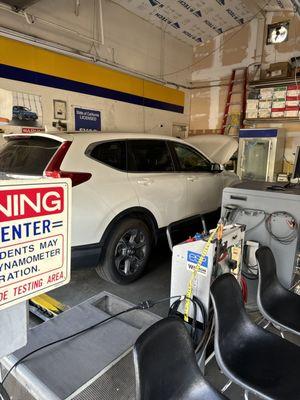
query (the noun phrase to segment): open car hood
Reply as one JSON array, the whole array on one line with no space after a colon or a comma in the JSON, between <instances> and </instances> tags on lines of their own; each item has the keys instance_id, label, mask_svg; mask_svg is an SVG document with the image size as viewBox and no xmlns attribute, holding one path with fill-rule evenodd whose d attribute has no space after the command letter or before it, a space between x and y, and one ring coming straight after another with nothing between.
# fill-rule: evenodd
<instances>
[{"instance_id":1,"label":"open car hood","mask_svg":"<svg viewBox=\"0 0 300 400\"><path fill-rule=\"evenodd\" d=\"M213 162L219 164L226 164L237 150L238 148L238 142L232 137L226 135L214 134L207 135L202 135L190 136L184 140L197 148Z\"/></svg>"}]
</instances>

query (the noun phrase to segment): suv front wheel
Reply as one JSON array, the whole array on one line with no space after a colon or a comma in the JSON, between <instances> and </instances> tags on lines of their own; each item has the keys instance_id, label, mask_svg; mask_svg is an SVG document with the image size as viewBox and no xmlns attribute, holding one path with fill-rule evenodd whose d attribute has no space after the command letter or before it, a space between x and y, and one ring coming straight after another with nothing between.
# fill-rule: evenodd
<instances>
[{"instance_id":1,"label":"suv front wheel","mask_svg":"<svg viewBox=\"0 0 300 400\"><path fill-rule=\"evenodd\" d=\"M105 243L104 255L103 259L96 268L97 274L104 280L120 284L128 284L139 278L143 273L149 258L151 248L152 236L147 225L141 220L134 218L128 218L118 223L118 224L110 234Z\"/></svg>"}]
</instances>

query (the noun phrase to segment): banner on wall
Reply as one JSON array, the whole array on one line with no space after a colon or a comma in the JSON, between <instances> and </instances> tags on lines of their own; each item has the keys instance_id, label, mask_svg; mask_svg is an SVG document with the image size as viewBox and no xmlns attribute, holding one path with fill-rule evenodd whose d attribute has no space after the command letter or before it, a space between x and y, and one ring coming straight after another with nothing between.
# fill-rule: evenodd
<instances>
[{"instance_id":1,"label":"banner on wall","mask_svg":"<svg viewBox=\"0 0 300 400\"><path fill-rule=\"evenodd\" d=\"M101 112L96 110L87 109L83 108L76 107L74 108L75 122L75 130L78 131L100 131L101 129Z\"/></svg>"},{"instance_id":2,"label":"banner on wall","mask_svg":"<svg viewBox=\"0 0 300 400\"><path fill-rule=\"evenodd\" d=\"M41 100L41 96L35 95L35 94L11 91L0 89L0 121L3 120L6 124L15 126L32 127L42 127L43 117Z\"/></svg>"}]
</instances>

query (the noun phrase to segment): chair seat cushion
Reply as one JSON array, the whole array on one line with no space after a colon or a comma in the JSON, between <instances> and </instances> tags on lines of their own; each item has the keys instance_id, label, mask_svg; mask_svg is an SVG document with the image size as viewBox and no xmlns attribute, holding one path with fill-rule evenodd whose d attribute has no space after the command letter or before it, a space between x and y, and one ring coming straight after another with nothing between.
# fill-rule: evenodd
<instances>
[{"instance_id":1,"label":"chair seat cushion","mask_svg":"<svg viewBox=\"0 0 300 400\"><path fill-rule=\"evenodd\" d=\"M294 293L282 288L281 291L279 287L274 294L270 287L267 292L261 295L261 304L263 308L262 312L282 326L292 330L296 333L300 334L300 296ZM272 293L267 293L270 291Z\"/></svg>"},{"instance_id":2,"label":"chair seat cushion","mask_svg":"<svg viewBox=\"0 0 300 400\"><path fill-rule=\"evenodd\" d=\"M222 348L222 363L229 374L235 377L235 381L238 379L241 383L249 387L254 388L260 393L269 396L270 399L287 400L293 400L300 399L300 347L297 346L285 340L280 337L255 326L248 325L243 335L232 339L232 348Z\"/></svg>"}]
</instances>

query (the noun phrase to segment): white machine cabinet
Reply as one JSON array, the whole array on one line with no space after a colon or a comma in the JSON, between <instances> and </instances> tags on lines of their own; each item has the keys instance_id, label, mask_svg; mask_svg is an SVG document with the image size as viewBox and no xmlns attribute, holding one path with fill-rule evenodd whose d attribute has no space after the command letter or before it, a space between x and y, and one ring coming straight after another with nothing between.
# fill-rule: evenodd
<instances>
[{"instance_id":1,"label":"white machine cabinet","mask_svg":"<svg viewBox=\"0 0 300 400\"><path fill-rule=\"evenodd\" d=\"M278 173L282 172L283 159L284 155L285 134L284 130L275 128L260 128L256 129L240 129L239 140L238 164L237 173L240 178L244 180L275 181Z\"/></svg>"},{"instance_id":2,"label":"white machine cabinet","mask_svg":"<svg viewBox=\"0 0 300 400\"><path fill-rule=\"evenodd\" d=\"M223 190L222 205L222 217L226 215L228 208L233 206L237 209L233 213L233 222L246 225L245 240L259 242L259 244L270 247L276 260L278 280L287 288L291 286L297 262L300 245L300 240L299 229L296 237L288 243L283 244L270 235L265 226L265 215L269 215L276 212L287 212L293 215L299 226L300 224L300 186L291 187L284 190L269 190L270 184L265 182L249 181L235 183L232 187L228 187ZM280 236L291 233L286 217L278 215L272 216L272 231Z\"/></svg>"}]
</instances>

